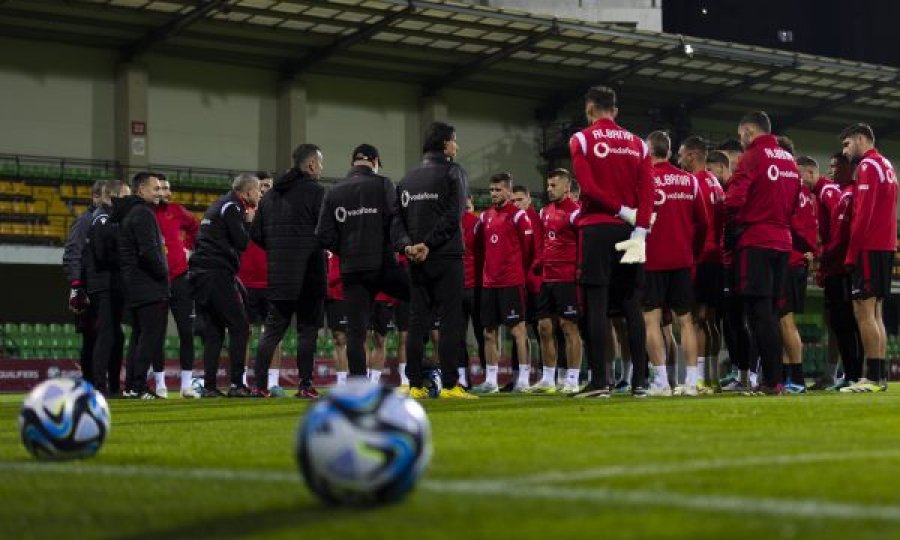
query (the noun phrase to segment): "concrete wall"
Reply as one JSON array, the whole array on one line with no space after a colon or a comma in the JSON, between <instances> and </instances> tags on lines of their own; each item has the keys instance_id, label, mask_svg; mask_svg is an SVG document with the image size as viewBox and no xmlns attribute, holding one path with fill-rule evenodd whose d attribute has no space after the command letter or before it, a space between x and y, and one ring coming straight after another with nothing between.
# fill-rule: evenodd
<instances>
[{"instance_id":1,"label":"concrete wall","mask_svg":"<svg viewBox=\"0 0 900 540\"><path fill-rule=\"evenodd\" d=\"M147 151L149 163L249 170L276 169L277 76L275 72L149 55L145 63L148 73ZM0 152L95 159L114 159L114 130L115 57L112 53L71 46L0 39L0 46L17 54L0 56L0 114L5 126L0 132ZM410 85L344 77L310 75L306 78L308 139L322 146L326 159L326 175L339 177L347 171L351 149L362 141L379 146L386 164L385 173L397 179L421 157L420 88ZM541 183L537 175L536 127L533 122L534 102L482 93L449 91L446 96L448 121L457 127L462 148L460 159L476 185L484 185L491 173L506 169L524 182Z\"/></svg>"},{"instance_id":2,"label":"concrete wall","mask_svg":"<svg viewBox=\"0 0 900 540\"><path fill-rule=\"evenodd\" d=\"M214 64L151 56L147 63L149 75L148 104L148 138L151 163L172 164L234 169L275 168L276 106L276 78L274 73L220 64Z\"/></svg>"},{"instance_id":3,"label":"concrete wall","mask_svg":"<svg viewBox=\"0 0 900 540\"><path fill-rule=\"evenodd\" d=\"M7 153L65 156L101 159L114 159L114 140L113 123L114 79L112 70L113 54L106 51L0 38L0 107L0 152Z\"/></svg>"}]
</instances>

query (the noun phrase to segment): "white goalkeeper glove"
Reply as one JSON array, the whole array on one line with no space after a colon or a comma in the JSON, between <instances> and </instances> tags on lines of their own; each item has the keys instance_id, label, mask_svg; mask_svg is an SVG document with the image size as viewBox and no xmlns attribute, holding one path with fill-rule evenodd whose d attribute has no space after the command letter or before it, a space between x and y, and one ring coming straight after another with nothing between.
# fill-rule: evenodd
<instances>
[{"instance_id":1,"label":"white goalkeeper glove","mask_svg":"<svg viewBox=\"0 0 900 540\"><path fill-rule=\"evenodd\" d=\"M624 264L638 264L646 262L646 248L645 239L647 232L645 228L637 227L631 234L629 240L618 242L615 246L616 250L625 252L624 253L620 262Z\"/></svg>"},{"instance_id":2,"label":"white goalkeeper glove","mask_svg":"<svg viewBox=\"0 0 900 540\"><path fill-rule=\"evenodd\" d=\"M620 207L617 217L618 217L630 225L634 226L636 222L636 214L637 210L634 208L628 207L624 205Z\"/></svg>"}]
</instances>

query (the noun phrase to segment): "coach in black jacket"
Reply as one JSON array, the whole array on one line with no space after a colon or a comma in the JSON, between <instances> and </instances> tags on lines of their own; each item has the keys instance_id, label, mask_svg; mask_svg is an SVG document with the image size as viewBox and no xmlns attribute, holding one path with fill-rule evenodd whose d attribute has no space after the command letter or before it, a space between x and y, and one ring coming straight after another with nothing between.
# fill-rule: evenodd
<instances>
[{"instance_id":1,"label":"coach in black jacket","mask_svg":"<svg viewBox=\"0 0 900 540\"><path fill-rule=\"evenodd\" d=\"M297 358L300 381L297 397L315 399L319 395L312 386L312 370L318 329L322 326L327 277L324 252L314 234L325 190L318 182L323 169L323 158L319 148L312 144L302 144L293 152L294 167L276 179L272 188L261 201L251 227L251 239L267 252L268 268L268 296L271 306L260 342L254 369L257 388L262 395L267 393L266 375L277 345L281 342L293 315L297 314L298 340Z\"/></svg>"},{"instance_id":2,"label":"coach in black jacket","mask_svg":"<svg viewBox=\"0 0 900 540\"><path fill-rule=\"evenodd\" d=\"M114 396L119 393L124 341L124 336L121 328L125 302L118 258L118 224L112 221L111 216L116 205L122 203L122 198L130 195L130 188L122 180L109 180L104 189L100 204L92 214L90 226L86 237L82 260L84 269L86 291L97 318L97 336L93 352L92 373L94 386L105 395Z\"/></svg>"},{"instance_id":3,"label":"coach in black jacket","mask_svg":"<svg viewBox=\"0 0 900 540\"><path fill-rule=\"evenodd\" d=\"M82 334L82 341L80 353L80 362L84 379L89 382L93 383L93 375L92 360L97 328L96 309L91 305L85 286L85 276L83 264L84 250L87 232L90 227L93 212L97 209L107 182L101 179L93 184L91 190L91 205L79 216L73 222L64 246L62 259L63 269L70 286L68 301L69 308L77 317L77 331Z\"/></svg>"},{"instance_id":4,"label":"coach in black jacket","mask_svg":"<svg viewBox=\"0 0 900 540\"><path fill-rule=\"evenodd\" d=\"M133 327L126 367L126 397L137 397L143 399L159 399L158 395L148 390L146 378L148 368L163 355L168 308L169 288L167 263L162 236L151 205L159 204L160 180L151 173L141 172L134 176L131 187L133 194L123 198L111 217L113 221L119 223L118 248L119 262L126 299L133 323Z\"/></svg>"},{"instance_id":5,"label":"coach in black jacket","mask_svg":"<svg viewBox=\"0 0 900 540\"><path fill-rule=\"evenodd\" d=\"M468 396L460 389L455 389L458 379L457 364L464 346L465 322L462 313L462 293L464 285L463 245L461 223L467 189L466 172L452 160L457 152L455 128L435 121L425 135L423 161L402 179L397 188L397 205L392 233L395 249L400 252L420 251L410 268L411 292L409 334L406 342L407 372L411 389L421 387L423 380L422 368L425 337L435 317L440 321L440 338L438 345L442 374L442 382L446 395L454 397Z\"/></svg>"},{"instance_id":6,"label":"coach in black jacket","mask_svg":"<svg viewBox=\"0 0 900 540\"><path fill-rule=\"evenodd\" d=\"M215 387L218 363L226 328L229 334L230 384L228 397L248 397L252 394L242 381L249 334L249 323L244 300L246 294L236 277L242 253L249 243L249 227L260 199L259 179L251 174L242 174L234 179L231 191L210 205L201 221L199 233L190 262L190 277L199 316L203 317L204 363L205 375L203 397L220 397L224 395Z\"/></svg>"},{"instance_id":7,"label":"coach in black jacket","mask_svg":"<svg viewBox=\"0 0 900 540\"><path fill-rule=\"evenodd\" d=\"M365 340L372 303L378 292L383 292L402 300L409 300L408 278L396 261L390 246L390 228L392 223L395 193L393 185L388 178L377 174L380 163L377 148L363 143L354 150L351 160L353 165L346 178L342 180L326 194L316 233L323 247L339 255L340 259L341 278L348 319L347 352L349 372L352 377L366 377Z\"/></svg>"}]
</instances>

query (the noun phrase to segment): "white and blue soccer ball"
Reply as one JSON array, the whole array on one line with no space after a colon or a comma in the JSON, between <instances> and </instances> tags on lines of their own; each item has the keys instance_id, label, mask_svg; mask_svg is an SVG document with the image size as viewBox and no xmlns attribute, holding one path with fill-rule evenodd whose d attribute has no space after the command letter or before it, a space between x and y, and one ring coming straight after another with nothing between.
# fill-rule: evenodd
<instances>
[{"instance_id":1,"label":"white and blue soccer ball","mask_svg":"<svg viewBox=\"0 0 900 540\"><path fill-rule=\"evenodd\" d=\"M45 381L33 389L25 399L18 420L22 441L27 450L35 457L41 460L63 460L87 458L97 453L102 446L110 430L110 411L105 399L91 384L79 379L57 378Z\"/></svg>"},{"instance_id":2,"label":"white and blue soccer ball","mask_svg":"<svg viewBox=\"0 0 900 540\"><path fill-rule=\"evenodd\" d=\"M200 377L195 377L191 379L191 387L197 394L201 394L205 387L205 383L204 378Z\"/></svg>"},{"instance_id":3,"label":"white and blue soccer ball","mask_svg":"<svg viewBox=\"0 0 900 540\"><path fill-rule=\"evenodd\" d=\"M429 463L432 453L429 421L421 405L391 388L364 382L351 382L333 390L313 406L301 421L297 434L296 453L300 470L309 488L325 502L333 504L364 505L398 501L411 491Z\"/></svg>"}]
</instances>

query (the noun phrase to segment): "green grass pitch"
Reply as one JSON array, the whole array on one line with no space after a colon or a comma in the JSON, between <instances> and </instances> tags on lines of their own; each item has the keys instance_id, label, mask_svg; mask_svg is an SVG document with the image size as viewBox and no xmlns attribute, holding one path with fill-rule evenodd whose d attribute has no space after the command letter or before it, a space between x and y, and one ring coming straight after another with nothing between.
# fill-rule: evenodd
<instances>
[{"instance_id":1,"label":"green grass pitch","mask_svg":"<svg viewBox=\"0 0 900 540\"><path fill-rule=\"evenodd\" d=\"M629 397L584 401L552 396L501 396L472 401L429 400L424 403L432 423L435 454L429 470L412 495L400 504L368 510L333 509L319 504L302 484L293 458L294 429L308 404L295 399L140 402L112 400L112 433L97 457L79 463L41 464L27 456L15 427L21 396L0 396L0 531L2 538L225 538L270 537L319 539L438 538L748 538L767 540L782 538L900 538L900 395L896 387L884 394L787 396L775 398L727 396L635 400Z\"/></svg>"}]
</instances>

